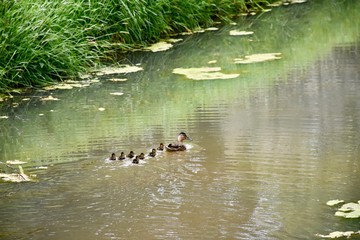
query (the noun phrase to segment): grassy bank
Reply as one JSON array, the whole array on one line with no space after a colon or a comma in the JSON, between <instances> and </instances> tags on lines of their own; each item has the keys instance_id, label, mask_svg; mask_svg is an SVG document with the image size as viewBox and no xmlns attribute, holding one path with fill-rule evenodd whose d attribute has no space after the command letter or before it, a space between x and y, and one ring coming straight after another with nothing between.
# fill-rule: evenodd
<instances>
[{"instance_id":1,"label":"grassy bank","mask_svg":"<svg viewBox=\"0 0 360 240\"><path fill-rule=\"evenodd\" d=\"M209 25L215 20L227 18L265 4L265 0L207 0L203 1L189 0L108 0L101 1L81 0L24 0L14 1L0 0L0 92L6 92L15 87L42 86L69 77L73 77L104 60L110 60L115 52L121 51L143 46L150 42L153 42L172 33L182 32Z\"/></svg>"}]
</instances>

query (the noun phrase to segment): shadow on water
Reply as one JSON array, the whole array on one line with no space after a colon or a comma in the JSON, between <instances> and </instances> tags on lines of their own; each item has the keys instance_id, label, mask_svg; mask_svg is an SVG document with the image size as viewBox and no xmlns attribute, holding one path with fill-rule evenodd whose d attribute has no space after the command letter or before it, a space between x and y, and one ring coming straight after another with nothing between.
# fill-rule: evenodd
<instances>
[{"instance_id":1,"label":"shadow on water","mask_svg":"<svg viewBox=\"0 0 360 240\"><path fill-rule=\"evenodd\" d=\"M39 97L50 93L39 91L13 98L9 104L2 104L1 115L7 115L10 119L1 119L0 157L2 161L17 159L28 161L26 170L37 175L37 182L21 184L1 184L0 237L19 239L170 239L226 238L247 239L313 239L315 233L326 233L338 230L357 230L358 222L335 218L333 209L324 205L327 200L341 198L350 201L359 200L359 182L360 103L359 96L360 62L358 1L310 1L305 4L275 9L263 15L239 19L237 26L224 26L218 31L187 37L173 49L162 53L133 53L121 62L141 65L145 71L125 75L127 82L115 83L105 79L87 88L51 92L59 101L40 101ZM185 131L193 137L194 142L188 142L190 150L180 153L162 153L135 166L127 162L111 162L103 160L113 152L128 151L147 152L159 143L173 141L179 131ZM220 66L227 73L240 73L239 79L208 81L193 81L171 73L174 68L207 66L210 60L217 60L216 66ZM282 52L283 60L245 66L233 64L233 59L244 55L264 52ZM229 36L229 31L234 29L255 31L253 36ZM112 92L124 92L122 96L109 95ZM44 165L50 166L45 170L35 168Z\"/></svg>"}]
</instances>

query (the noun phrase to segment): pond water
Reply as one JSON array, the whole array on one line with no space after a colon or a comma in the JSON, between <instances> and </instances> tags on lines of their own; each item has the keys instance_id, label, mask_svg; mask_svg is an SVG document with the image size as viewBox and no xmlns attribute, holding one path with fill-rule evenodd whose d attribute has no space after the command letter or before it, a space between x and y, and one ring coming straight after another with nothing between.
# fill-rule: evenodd
<instances>
[{"instance_id":1,"label":"pond water","mask_svg":"<svg viewBox=\"0 0 360 240\"><path fill-rule=\"evenodd\" d=\"M184 37L175 47L165 52L151 53L136 53L126 56L121 62L140 66L145 70L124 75L108 76L90 87L51 91L51 95L60 101L41 101L40 97L49 96L49 92L37 91L17 96L1 105L0 116L9 116L0 120L0 161L19 159L28 163L23 165L26 173L36 174L36 182L22 183L1 183L0 188L0 239L314 239L316 233L327 234L334 231L359 230L359 220L345 220L334 216L335 209L325 205L326 201L339 198L348 202L360 200L360 125L360 27L359 1L310 1L302 4L278 8L265 14L239 19L236 25L219 26L219 30ZM152 147L175 140L180 130L188 133L193 139L187 151L175 153L164 152L137 165L118 161L111 162L105 159L113 152L149 152ZM212 66L221 67L223 72L240 74L238 78L225 80L193 81L172 73L173 68ZM245 65L232 63L234 59L248 54L282 52L282 59L269 62ZM229 30L254 31L252 36L229 36ZM123 82L111 82L109 78L128 78ZM114 92L122 92L122 96L110 95ZM216 64L207 64L212 60L217 60ZM11 171L2 165L2 171Z\"/></svg>"}]
</instances>

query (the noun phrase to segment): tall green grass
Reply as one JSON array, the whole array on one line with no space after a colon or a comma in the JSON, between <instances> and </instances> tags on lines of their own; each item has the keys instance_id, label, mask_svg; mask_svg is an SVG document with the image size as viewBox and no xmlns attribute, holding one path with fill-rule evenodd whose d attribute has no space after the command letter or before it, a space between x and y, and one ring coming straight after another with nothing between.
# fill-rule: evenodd
<instances>
[{"instance_id":1,"label":"tall green grass","mask_svg":"<svg viewBox=\"0 0 360 240\"><path fill-rule=\"evenodd\" d=\"M35 87L44 85L70 77L73 77L104 60L111 60L114 52L121 51L143 46L169 34L193 29L211 24L214 19L222 19L233 16L242 11L257 7L265 2L264 0L206 0L202 1L194 0L105 0L101 1L89 0L20 0L16 1L0 0L0 92L6 92L13 88L30 86Z\"/></svg>"}]
</instances>

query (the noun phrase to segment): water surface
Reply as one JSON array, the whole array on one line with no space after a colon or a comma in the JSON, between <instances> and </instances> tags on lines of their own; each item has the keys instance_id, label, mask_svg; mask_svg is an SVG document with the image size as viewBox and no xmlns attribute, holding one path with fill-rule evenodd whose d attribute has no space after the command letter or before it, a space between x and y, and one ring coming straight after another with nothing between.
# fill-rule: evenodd
<instances>
[{"instance_id":1,"label":"water surface","mask_svg":"<svg viewBox=\"0 0 360 240\"><path fill-rule=\"evenodd\" d=\"M275 9L270 13L238 20L238 26L223 25L220 30L187 37L172 49L163 53L136 53L121 59L121 63L140 64L145 70L141 72L111 77L127 77L127 82L114 83L105 79L87 88L51 92L60 101L44 102L39 100L39 96L49 96L48 92L36 91L14 98L2 105L0 115L7 115L10 119L1 119L0 161L17 159L27 161L25 171L36 175L37 182L17 184L1 184L0 219L0 237L6 239L299 239L314 239L316 233L326 234L333 231L358 230L359 220L346 221L333 216L335 209L325 206L326 201L338 198L348 201L359 201L360 117L360 62L358 1L346 1L339 3L324 1L311 1L305 4ZM113 152L127 151L146 152L160 143L173 141L179 131L185 131L195 140L188 143L189 151L178 153L162 153L135 166L127 162L110 162L105 159ZM193 81L171 73L175 67L206 67L209 60L217 60L216 66L220 66L226 73L241 73L239 78L229 80ZM284 55L282 60L247 66L232 64L233 59L248 54L279 51ZM255 31L253 36L235 37L227 34L234 29ZM112 96L110 92L123 92L124 96ZM49 169L37 169L41 165Z\"/></svg>"}]
</instances>

